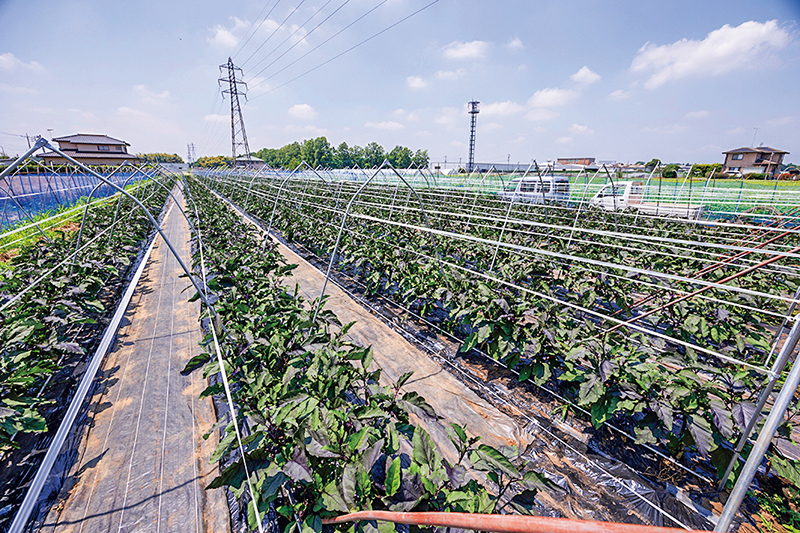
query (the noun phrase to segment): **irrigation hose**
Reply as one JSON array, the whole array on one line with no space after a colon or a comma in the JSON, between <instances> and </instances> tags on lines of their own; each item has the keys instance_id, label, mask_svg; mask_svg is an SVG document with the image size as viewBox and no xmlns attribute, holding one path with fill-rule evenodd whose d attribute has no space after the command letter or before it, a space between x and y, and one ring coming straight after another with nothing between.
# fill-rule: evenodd
<instances>
[{"instance_id":1,"label":"irrigation hose","mask_svg":"<svg viewBox=\"0 0 800 533\"><path fill-rule=\"evenodd\" d=\"M409 525L446 527L482 531L490 531L498 533L677 533L686 531L682 529L632 524L544 517L511 515L428 512L362 511L322 520L322 525L332 525L353 522L377 520Z\"/></svg>"}]
</instances>

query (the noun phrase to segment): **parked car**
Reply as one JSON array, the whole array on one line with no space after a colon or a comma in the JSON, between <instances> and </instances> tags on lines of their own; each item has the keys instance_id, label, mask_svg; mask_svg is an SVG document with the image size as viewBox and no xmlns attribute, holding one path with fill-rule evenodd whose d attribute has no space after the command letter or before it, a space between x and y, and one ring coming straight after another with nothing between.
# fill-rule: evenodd
<instances>
[{"instance_id":1,"label":"parked car","mask_svg":"<svg viewBox=\"0 0 800 533\"><path fill-rule=\"evenodd\" d=\"M555 202L566 203L569 199L569 178L562 176L527 176L511 180L507 186L497 195L503 199L513 202L525 202L536 203Z\"/></svg>"}]
</instances>

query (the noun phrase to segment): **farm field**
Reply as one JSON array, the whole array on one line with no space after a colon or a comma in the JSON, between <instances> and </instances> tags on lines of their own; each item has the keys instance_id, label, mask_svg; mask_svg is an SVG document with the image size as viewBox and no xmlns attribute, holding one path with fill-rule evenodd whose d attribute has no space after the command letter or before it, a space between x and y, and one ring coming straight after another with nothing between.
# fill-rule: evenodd
<instances>
[{"instance_id":1,"label":"farm field","mask_svg":"<svg viewBox=\"0 0 800 533\"><path fill-rule=\"evenodd\" d=\"M143 297L161 302L162 286L169 285L168 299L192 302L200 351L175 338L168 351L152 348L162 337L125 333L134 346L149 343L154 375L175 374L167 383L193 383L180 397L214 401L219 445L185 442L190 456L219 471L200 486L227 496L233 530L257 530L260 524L316 530L341 513L363 510L519 513L711 530L785 382L795 349L800 281L800 231L787 195L768 212L750 210L766 201L756 192L743 192L736 207L719 201L728 216L688 220L599 210L586 203L508 203L488 187L458 187L415 172L384 169L352 176L318 170L279 174L250 171L207 171L158 182L145 178L133 191L155 215L172 204L171 245L149 260ZM0 330L6 375L0 375L4 461L23 461L4 485L4 508L14 510L38 464L29 451L45 448L122 291L150 236L148 219L128 200L116 201L94 202L81 233L52 218L54 243L29 235L1 271L5 297ZM794 397L754 483L753 494L792 495L800 457L793 421L799 405ZM73 509L84 496L60 497L56 514L46 515L53 501L45 494L37 501L39 516L71 516L70 524L107 513L100 508L85 516ZM90 469L107 467L102 457L85 468L104 482L104 493L128 494L125 482ZM167 411L160 445L142 452L157 459L172 451ZM766 511L752 495L737 515L737 526ZM87 494L80 464L65 466L75 472L75 494ZM149 324L145 305L131 309L131 323ZM139 515L137 499L122 505L129 520ZM192 335L192 320L182 316L179 335ZM159 281L157 263L171 264L169 276ZM185 494L165 484L153 496ZM81 261L70 260L82 232ZM98 427L113 441L129 438ZM114 412L126 407L107 394ZM14 512L0 514L7 525Z\"/></svg>"},{"instance_id":2,"label":"farm field","mask_svg":"<svg viewBox=\"0 0 800 533\"><path fill-rule=\"evenodd\" d=\"M565 408L580 412L593 426L629 436L657 461L664 461L709 480L723 475L765 383L782 383L774 363L785 334L786 315L793 313L798 285L798 237L791 218L775 219L766 227L746 223L696 223L590 210L578 214L559 205L510 205L488 195L421 187L412 189L388 172L369 184L310 175L285 179L210 176L204 181L285 238L326 262L336 248L336 273L361 283L365 295L388 300L429 322L436 330L459 339L462 352L482 353L515 372L520 381L531 382L558 395ZM791 465L793 448L781 444L772 447L773 465Z\"/></svg>"}]
</instances>

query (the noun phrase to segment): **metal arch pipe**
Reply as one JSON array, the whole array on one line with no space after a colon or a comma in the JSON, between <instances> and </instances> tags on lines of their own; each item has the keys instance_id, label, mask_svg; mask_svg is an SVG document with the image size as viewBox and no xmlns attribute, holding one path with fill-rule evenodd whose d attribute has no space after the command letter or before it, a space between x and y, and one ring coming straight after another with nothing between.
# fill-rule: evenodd
<instances>
[{"instance_id":1,"label":"metal arch pipe","mask_svg":"<svg viewBox=\"0 0 800 533\"><path fill-rule=\"evenodd\" d=\"M389 162L385 162L384 165L375 170L374 174L360 186L356 193L350 198L343 216L336 240L327 269L325 278L316 306L312 321L316 321L328 283L335 258L350 210L355 200L359 195L374 178L378 176L383 168ZM414 189L408 183L391 165L388 165L403 182L416 196L425 217L426 223L429 229L431 229L430 222L421 199ZM441 258L432 232L429 232L433 246L440 264L439 267L445 282L449 284L447 279L441 266Z\"/></svg>"},{"instance_id":2,"label":"metal arch pipe","mask_svg":"<svg viewBox=\"0 0 800 533\"><path fill-rule=\"evenodd\" d=\"M727 532L749 488L750 484L758 469L777 429L783 420L784 413L792 400L800 382L800 361L795 361L789 374L758 437L727 501L714 530L716 532ZM794 352L800 337L800 319L795 319L795 322L786 341L781 349L778 359L788 358L790 354Z\"/></svg>"},{"instance_id":3,"label":"metal arch pipe","mask_svg":"<svg viewBox=\"0 0 800 533\"><path fill-rule=\"evenodd\" d=\"M105 184L101 180L92 190L87 198L86 203L78 233L75 251L74 251L71 263L70 274L72 274L74 270L74 266L80 248L83 231L86 219L92 199L97 190ZM124 166L129 163L125 161L107 176L109 179ZM114 222L116 222L116 214L115 212ZM113 229L113 222L112 227Z\"/></svg>"},{"instance_id":4,"label":"metal arch pipe","mask_svg":"<svg viewBox=\"0 0 800 533\"><path fill-rule=\"evenodd\" d=\"M178 263L197 291L202 301L211 311L214 316L217 316L212 304L208 300L206 295L199 285L196 280L164 233L159 225L147 208L137 199L132 195L117 185L109 181L104 177L60 150L52 146L45 140L43 145L83 169L121 193L133 200L142 210L156 230L165 242Z\"/></svg>"},{"instance_id":5,"label":"metal arch pipe","mask_svg":"<svg viewBox=\"0 0 800 533\"><path fill-rule=\"evenodd\" d=\"M530 171L531 167L535 165L538 167L535 160L532 161L528 168L518 182L514 192L509 203L504 222L503 227L499 236L498 240L489 269L490 273L493 270L499 250L502 239L507 226L510 213L514 203L514 199L518 194L524 179Z\"/></svg>"},{"instance_id":6,"label":"metal arch pipe","mask_svg":"<svg viewBox=\"0 0 800 533\"><path fill-rule=\"evenodd\" d=\"M34 144L28 151L7 167L0 172L0 180L4 179L19 166L19 164L27 159L32 154L41 148L48 145L46 139L39 137ZM37 229L48 242L52 243L52 241L41 228L33 219L31 215L26 211L15 197L12 190L9 181L9 197L12 201L35 226Z\"/></svg>"},{"instance_id":7,"label":"metal arch pipe","mask_svg":"<svg viewBox=\"0 0 800 533\"><path fill-rule=\"evenodd\" d=\"M568 242L566 248L570 246L572 241L579 217L584 205L586 193L593 180L599 175L601 169L598 169L585 185L578 206L576 214Z\"/></svg>"}]
</instances>

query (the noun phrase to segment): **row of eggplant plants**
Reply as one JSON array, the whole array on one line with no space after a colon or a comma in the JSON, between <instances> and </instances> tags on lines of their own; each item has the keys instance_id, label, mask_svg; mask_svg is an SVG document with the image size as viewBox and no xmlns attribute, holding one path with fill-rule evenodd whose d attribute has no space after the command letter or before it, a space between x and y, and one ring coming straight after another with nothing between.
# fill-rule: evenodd
<instances>
[{"instance_id":1,"label":"row of eggplant plants","mask_svg":"<svg viewBox=\"0 0 800 533\"><path fill-rule=\"evenodd\" d=\"M788 305L785 301L715 288L704 291L707 298L693 298L669 305L682 294L697 289L695 285L610 266L603 267L541 255L520 253L473 239L497 240L528 249L539 249L637 269L690 277L705 269L702 280L716 282L750 265L742 259L722 263L719 250L681 244L637 240L637 236L658 236L698 243L741 244L775 236L744 227L725 225L704 225L584 209L577 220L579 232L553 226L553 220L572 225L576 215L560 206L514 205L510 223L495 216L509 208L492 195L478 195L468 200L434 191L417 190L426 208L427 220L419 209L415 195L384 186L367 187L353 204L336 259L338 268L362 281L370 293L383 295L405 305L462 339L462 352L477 348L519 372L519 378L558 390L587 411L592 425L599 427L608 420L628 430L638 443L663 446L670 454L695 467L709 465L721 477L765 379L751 367L720 358L696 347L706 347L723 355L757 365L766 358L777 319L767 313L786 314ZM268 221L288 239L327 259L335 246L343 209L356 189L332 188L316 179L285 187L276 203L277 183L217 187L262 220ZM732 285L769 294L793 295L798 286L796 259L784 259L776 265L741 276ZM609 315L624 320L650 310L656 312L637 322L641 329L620 329L607 333ZM772 448L772 465L790 479L797 474L796 466ZM428 221L434 229L474 239L436 238L435 245L424 227ZM779 243L785 249L798 245L798 234L789 232ZM630 243L624 243L609 230L629 232ZM792 426L787 423L779 431L788 439ZM533 228L525 221L547 222L546 227Z\"/></svg>"},{"instance_id":2,"label":"row of eggplant plants","mask_svg":"<svg viewBox=\"0 0 800 533\"><path fill-rule=\"evenodd\" d=\"M83 246L75 262L71 260L77 244L77 225L69 225L53 230L50 241L35 238L18 248L0 269L0 305L4 305L35 282L40 281L0 313L0 454L15 448L20 435L46 432L53 410L63 409L63 398L51 398L45 385L61 387L63 395L70 395L64 381L72 383L76 379L71 369L84 359L87 350L100 336L124 289L124 280L153 228L144 213L128 197L119 201L113 198L90 210L83 226L82 239ZM163 187L140 186L137 193L151 212L159 214L168 194ZM116 217L117 223L110 227Z\"/></svg>"},{"instance_id":3,"label":"row of eggplant plants","mask_svg":"<svg viewBox=\"0 0 800 533\"><path fill-rule=\"evenodd\" d=\"M422 510L486 513L515 510L524 513L531 511L537 489L549 484L543 476L517 461L518 450L511 448L496 449L468 436L461 425L448 424L450 461L418 422L442 424L432 407L418 393L402 391L411 374L403 375L396 383L382 384L381 371L372 365L372 349L353 345L344 339L352 324L341 325L331 311L325 309L313 320L313 302L305 302L291 285L291 273L295 265L287 264L276 248L230 210L220 207L220 200L196 181L189 181L189 197L197 210L190 209L203 247L195 239L194 268L199 273L204 266L207 273L206 286L217 314L216 327L225 326L219 342L240 426L249 430L242 442L256 501L252 501L232 421L223 420L223 436L210 461L228 465L208 488L229 487L238 498L246 500L249 528L256 528L255 504L263 518L272 507L287 532L297 525L305 532L322 530L322 519L355 510ZM211 332L202 341L205 351L188 362L184 374L202 368L206 379L220 373ZM393 524L368 522L361 525L364 531L394 531ZM211 380L201 397L224 393L220 381ZM354 526L342 525L336 529L352 531Z\"/></svg>"}]
</instances>

